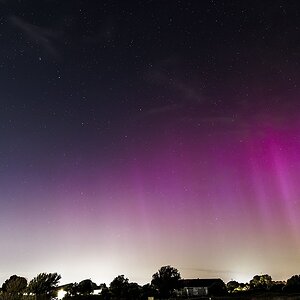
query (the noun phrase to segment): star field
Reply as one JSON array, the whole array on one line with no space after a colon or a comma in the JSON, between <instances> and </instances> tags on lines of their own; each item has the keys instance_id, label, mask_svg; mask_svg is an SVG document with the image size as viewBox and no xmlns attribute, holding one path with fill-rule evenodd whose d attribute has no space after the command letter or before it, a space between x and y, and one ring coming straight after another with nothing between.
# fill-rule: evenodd
<instances>
[{"instance_id":1,"label":"star field","mask_svg":"<svg viewBox=\"0 0 300 300\"><path fill-rule=\"evenodd\" d=\"M0 232L3 242L0 252L1 281L14 274L31 278L40 272L58 272L65 283L90 278L97 283L110 281L119 274L124 274L134 281L146 283L160 266L169 264L177 267L184 278L219 277L226 281L233 279L247 281L256 274L267 273L279 281L299 272L295 262L299 261L300 193L298 182L300 177L299 68L299 17L300 7L297 1L100 1L63 1L51 0L9 1L1 0L0 5Z\"/></svg>"}]
</instances>

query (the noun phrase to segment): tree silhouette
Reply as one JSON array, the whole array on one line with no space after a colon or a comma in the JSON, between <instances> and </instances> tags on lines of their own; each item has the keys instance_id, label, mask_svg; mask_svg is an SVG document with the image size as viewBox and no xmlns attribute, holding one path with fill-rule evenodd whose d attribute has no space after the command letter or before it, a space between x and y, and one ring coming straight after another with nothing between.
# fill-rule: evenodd
<instances>
[{"instance_id":1,"label":"tree silhouette","mask_svg":"<svg viewBox=\"0 0 300 300\"><path fill-rule=\"evenodd\" d=\"M87 279L80 282L77 287L77 292L81 295L88 295L92 293L97 287L97 286L91 279Z\"/></svg>"},{"instance_id":2,"label":"tree silhouette","mask_svg":"<svg viewBox=\"0 0 300 300\"><path fill-rule=\"evenodd\" d=\"M142 299L148 299L148 297L152 297L157 298L158 294L157 290L153 287L154 286L150 284L146 284L142 286Z\"/></svg>"},{"instance_id":3,"label":"tree silhouette","mask_svg":"<svg viewBox=\"0 0 300 300\"><path fill-rule=\"evenodd\" d=\"M53 292L57 286L59 281L62 277L56 273L40 273L34 278L30 281L28 287L28 291L35 294L37 299L48 298L50 298Z\"/></svg>"},{"instance_id":4,"label":"tree silhouette","mask_svg":"<svg viewBox=\"0 0 300 300\"><path fill-rule=\"evenodd\" d=\"M75 282L75 283L68 284L64 289L67 293L68 296L76 296L78 292L78 283Z\"/></svg>"},{"instance_id":5,"label":"tree silhouette","mask_svg":"<svg viewBox=\"0 0 300 300\"><path fill-rule=\"evenodd\" d=\"M27 286L27 282L26 278L17 276L18 275L13 275L3 283L2 288L2 293L3 291L2 298L9 300L7 299L10 299L17 300L22 298L23 293L25 290Z\"/></svg>"},{"instance_id":6,"label":"tree silhouette","mask_svg":"<svg viewBox=\"0 0 300 300\"><path fill-rule=\"evenodd\" d=\"M253 289L259 289L268 290L271 288L272 284L272 278L270 275L266 274L264 275L255 275L251 281L250 279L250 288Z\"/></svg>"},{"instance_id":7,"label":"tree silhouette","mask_svg":"<svg viewBox=\"0 0 300 300\"><path fill-rule=\"evenodd\" d=\"M286 286L284 287L284 291L287 292L300 292L300 275L295 275L293 276L287 280Z\"/></svg>"},{"instance_id":8,"label":"tree silhouette","mask_svg":"<svg viewBox=\"0 0 300 300\"><path fill-rule=\"evenodd\" d=\"M179 281L181 278L179 271L175 268L168 265L166 266L161 267L157 273L153 274L151 284L158 290L160 297L165 298L166 298L170 297L174 290L178 288L179 288Z\"/></svg>"},{"instance_id":9,"label":"tree silhouette","mask_svg":"<svg viewBox=\"0 0 300 300\"><path fill-rule=\"evenodd\" d=\"M136 300L141 299L142 294L142 290L141 286L134 282L132 282L128 284L127 297L125 297L129 300Z\"/></svg>"},{"instance_id":10,"label":"tree silhouette","mask_svg":"<svg viewBox=\"0 0 300 300\"><path fill-rule=\"evenodd\" d=\"M107 284L103 283L99 285L100 290L101 288L101 294L100 292L101 299L106 300L110 300L111 298L111 293L109 289L106 285Z\"/></svg>"},{"instance_id":11,"label":"tree silhouette","mask_svg":"<svg viewBox=\"0 0 300 300\"><path fill-rule=\"evenodd\" d=\"M112 296L116 299L126 299L128 291L129 282L128 278L125 278L124 275L118 275L110 284L110 290L112 294Z\"/></svg>"},{"instance_id":12,"label":"tree silhouette","mask_svg":"<svg viewBox=\"0 0 300 300\"><path fill-rule=\"evenodd\" d=\"M235 292L233 291L238 288L240 285L237 281L231 280L233 281L229 281L226 286L227 286L227 289L229 293Z\"/></svg>"}]
</instances>

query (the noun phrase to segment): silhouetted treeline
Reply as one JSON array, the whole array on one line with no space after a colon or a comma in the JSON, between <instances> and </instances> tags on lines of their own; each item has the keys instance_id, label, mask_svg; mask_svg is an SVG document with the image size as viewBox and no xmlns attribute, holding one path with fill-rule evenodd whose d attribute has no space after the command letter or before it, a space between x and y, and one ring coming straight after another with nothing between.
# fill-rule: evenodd
<instances>
[{"instance_id":1,"label":"silhouetted treeline","mask_svg":"<svg viewBox=\"0 0 300 300\"><path fill-rule=\"evenodd\" d=\"M150 283L142 286L134 282L129 282L129 279L122 275L117 276L108 286L104 283L98 285L89 279L84 280L78 283L72 283L61 286L58 285L61 277L58 273L41 273L28 282L26 278L15 275L12 276L3 283L0 293L0 300L48 300L53 299L76 300L135 300L162 299L192 297L192 295L184 292L184 284L190 282L197 283L210 281L206 279L204 280L198 279L182 280L179 271L175 268L171 266L163 266L153 275ZM286 281L273 281L271 275L255 275L249 283L240 283L236 281L229 281L226 285L221 279L212 279L215 283L208 289L201 287L209 296L228 296L241 298L249 295L272 294L282 295L287 294L300 293L300 275L294 275ZM190 287L185 290L194 289L197 287Z\"/></svg>"}]
</instances>

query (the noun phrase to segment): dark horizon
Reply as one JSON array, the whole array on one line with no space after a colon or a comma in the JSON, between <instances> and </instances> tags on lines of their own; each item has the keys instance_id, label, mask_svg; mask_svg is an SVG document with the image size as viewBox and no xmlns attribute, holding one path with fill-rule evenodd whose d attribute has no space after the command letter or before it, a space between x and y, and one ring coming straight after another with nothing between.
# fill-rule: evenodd
<instances>
[{"instance_id":1,"label":"dark horizon","mask_svg":"<svg viewBox=\"0 0 300 300\"><path fill-rule=\"evenodd\" d=\"M200 279L201 278L188 279L182 278L179 270L172 266L168 265L160 268L153 274L150 282L142 286L129 280L125 275L118 275L111 281L109 285L104 283L97 284L90 279L86 279L79 282L64 284L60 284L61 275L57 273L40 273L29 281L26 278L14 275L7 279L2 285L0 292L0 299L38 300L63 299L86 300L90 299L117 300L121 299L126 300L179 299L206 299L205 297L210 297L208 299L258 299L263 299L260 297L271 299L298 299L300 292L300 275L294 275L285 281L274 281L271 276L267 274L261 275L256 275L247 283L241 283L232 280L226 283L220 278Z\"/></svg>"},{"instance_id":2,"label":"dark horizon","mask_svg":"<svg viewBox=\"0 0 300 300\"><path fill-rule=\"evenodd\" d=\"M300 276L299 274L293 274L288 278L284 278L280 280L272 278L272 274L266 273L267 274L258 273L258 272L254 274L253 275L247 282L239 281L237 279L231 278L230 280L226 281L223 279L221 274L215 276L205 277L198 276L194 277L185 277L181 276L180 280L207 280L218 279L222 280L225 284L232 281L236 281L240 283L241 284L249 284L251 280L252 280L257 276L270 276L270 277L274 283L279 282L287 282L287 280L294 276ZM57 286L62 286L74 283L78 283L81 281L87 280L87 279L91 280L91 277L91 276L70 282L65 282L64 279L59 273L55 272L44 272L46 271L38 273L40 274L44 273L45 274L57 274L60 276L59 285ZM29 277L24 275L13 273L8 276L7 277L2 283L0 281L0 286L8 279L12 276L24 277L29 282L39 274L35 274L33 278L29 278ZM159 268L159 270L165 267L169 267L175 269L180 274L182 274L182 269L178 268L175 266L166 265ZM140 285L150 284L153 277L152 273L150 277L149 275L149 280L146 282L142 283L136 282ZM96 280L92 280L94 282L99 286L102 284L107 284L105 285L109 286L110 282L99 282ZM123 276L133 282L126 274L117 274L112 278L114 279L119 276ZM209 270L205 270L206 272Z\"/></svg>"}]
</instances>

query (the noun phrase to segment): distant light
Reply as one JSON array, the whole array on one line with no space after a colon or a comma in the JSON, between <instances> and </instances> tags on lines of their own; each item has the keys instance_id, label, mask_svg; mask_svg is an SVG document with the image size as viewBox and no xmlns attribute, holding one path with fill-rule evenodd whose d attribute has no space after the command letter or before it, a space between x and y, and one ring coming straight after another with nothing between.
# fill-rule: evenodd
<instances>
[{"instance_id":1,"label":"distant light","mask_svg":"<svg viewBox=\"0 0 300 300\"><path fill-rule=\"evenodd\" d=\"M57 296L57 297L59 300L63 299L63 297L68 293L62 289L58 291Z\"/></svg>"},{"instance_id":2,"label":"distant light","mask_svg":"<svg viewBox=\"0 0 300 300\"><path fill-rule=\"evenodd\" d=\"M249 275L250 274L238 273L234 278L234 280L238 281L240 283L247 283L251 280L253 276Z\"/></svg>"},{"instance_id":3,"label":"distant light","mask_svg":"<svg viewBox=\"0 0 300 300\"><path fill-rule=\"evenodd\" d=\"M96 289L93 291L93 295L99 295L101 293L102 289Z\"/></svg>"}]
</instances>

